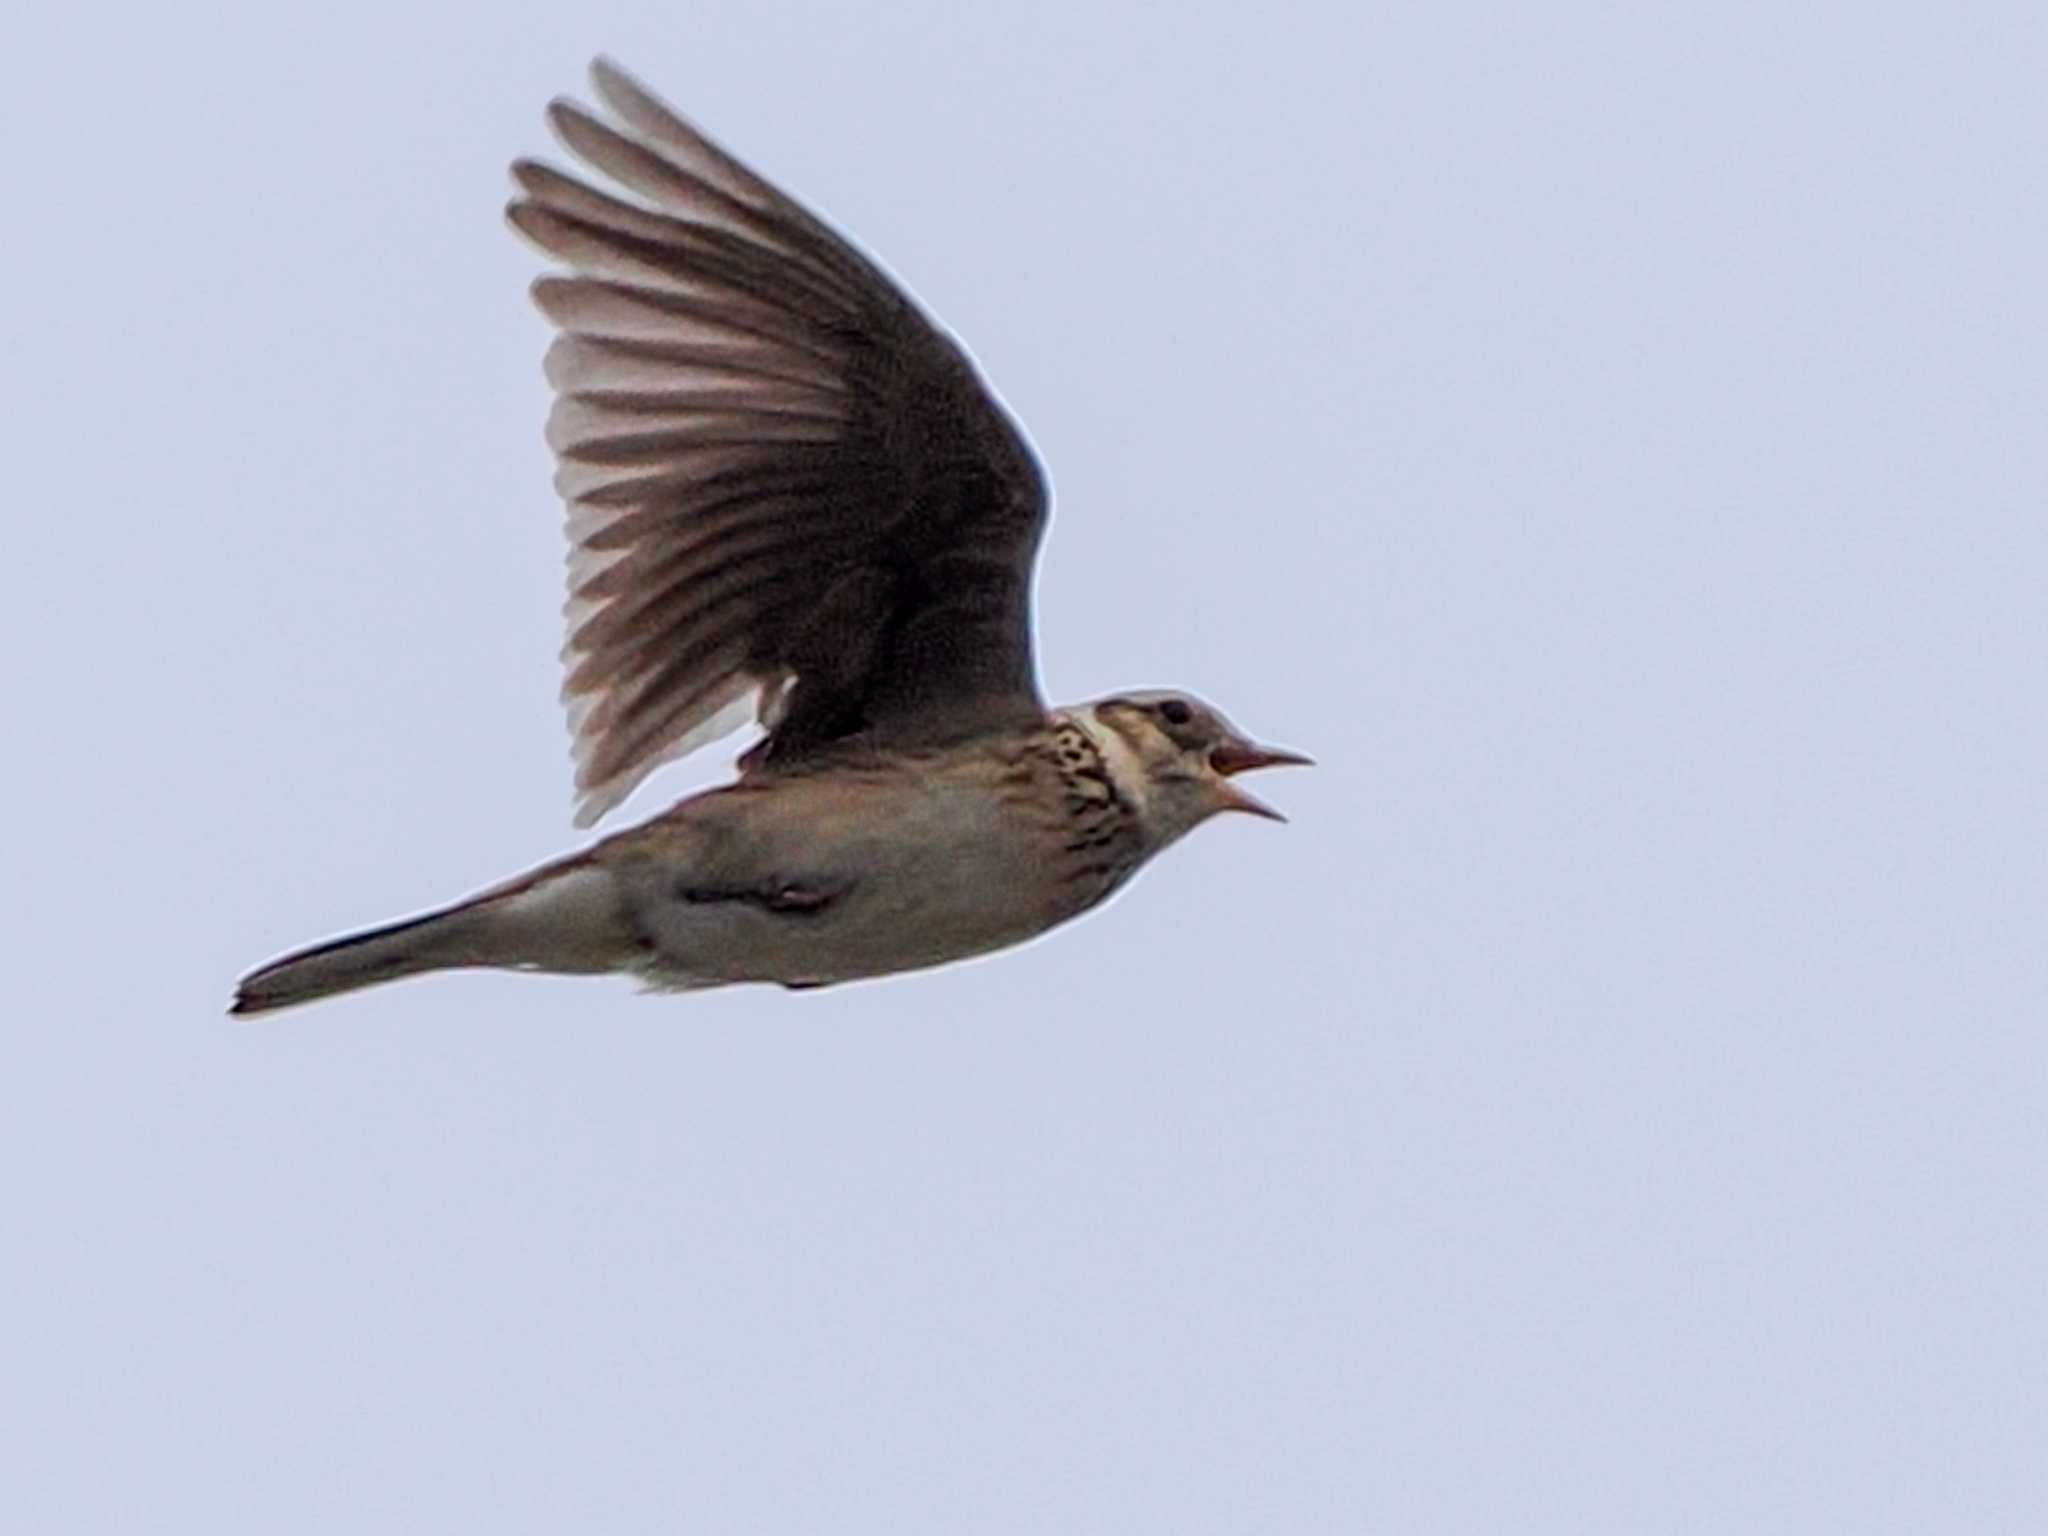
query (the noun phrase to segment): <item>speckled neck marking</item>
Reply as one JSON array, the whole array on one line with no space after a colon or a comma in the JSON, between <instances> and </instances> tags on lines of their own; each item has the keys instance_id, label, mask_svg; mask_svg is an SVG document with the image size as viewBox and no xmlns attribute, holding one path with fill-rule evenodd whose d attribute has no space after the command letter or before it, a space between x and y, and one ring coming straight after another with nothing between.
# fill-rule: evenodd
<instances>
[{"instance_id":1,"label":"speckled neck marking","mask_svg":"<svg viewBox=\"0 0 2048 1536\"><path fill-rule=\"evenodd\" d=\"M1071 730L1086 742L1098 771L1105 777L1111 793L1124 802L1133 816L1142 816L1149 800L1147 773L1135 747L1113 722L1098 717L1092 705L1059 714L1054 717L1055 734Z\"/></svg>"},{"instance_id":2,"label":"speckled neck marking","mask_svg":"<svg viewBox=\"0 0 2048 1536\"><path fill-rule=\"evenodd\" d=\"M1060 780L1066 835L1062 850L1071 860L1067 881L1088 881L1108 891L1142 861L1142 807L1128 791L1130 780L1119 781L1117 752L1129 758L1129 748L1116 741L1112 731L1078 712L1054 717L1049 743L1051 760Z\"/></svg>"}]
</instances>

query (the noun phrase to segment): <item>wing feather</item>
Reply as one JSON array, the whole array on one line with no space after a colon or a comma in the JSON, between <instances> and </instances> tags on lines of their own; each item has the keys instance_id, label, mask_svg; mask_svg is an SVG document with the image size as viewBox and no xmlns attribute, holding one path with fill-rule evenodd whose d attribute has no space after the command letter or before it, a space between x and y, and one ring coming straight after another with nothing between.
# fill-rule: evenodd
<instances>
[{"instance_id":1,"label":"wing feather","mask_svg":"<svg viewBox=\"0 0 2048 1536\"><path fill-rule=\"evenodd\" d=\"M696 130L607 60L591 71L610 122L566 99L547 112L561 143L616 190L601 189L535 160L515 161L510 223L564 269L534 283L534 301L558 332L544 363L557 397L546 424L571 538L564 687L582 824L596 820L655 767L756 718L770 731L755 771L792 771L844 749L931 740L1040 716L1029 640L1028 581L1047 506L1043 477L1020 433L954 345L867 256Z\"/></svg>"}]
</instances>

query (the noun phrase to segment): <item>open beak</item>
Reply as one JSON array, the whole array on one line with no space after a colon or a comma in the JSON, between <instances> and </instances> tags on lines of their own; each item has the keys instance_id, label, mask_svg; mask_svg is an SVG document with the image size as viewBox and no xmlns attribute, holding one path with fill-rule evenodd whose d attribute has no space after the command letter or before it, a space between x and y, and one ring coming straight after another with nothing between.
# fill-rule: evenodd
<instances>
[{"instance_id":1,"label":"open beak","mask_svg":"<svg viewBox=\"0 0 2048 1536\"><path fill-rule=\"evenodd\" d=\"M1312 766L1314 760L1300 753L1260 745L1234 737L1211 751L1210 760L1211 767L1226 780L1234 775L1258 769L1281 766ZM1219 783L1223 809L1239 811L1280 822L1286 822L1285 816L1235 783Z\"/></svg>"}]
</instances>

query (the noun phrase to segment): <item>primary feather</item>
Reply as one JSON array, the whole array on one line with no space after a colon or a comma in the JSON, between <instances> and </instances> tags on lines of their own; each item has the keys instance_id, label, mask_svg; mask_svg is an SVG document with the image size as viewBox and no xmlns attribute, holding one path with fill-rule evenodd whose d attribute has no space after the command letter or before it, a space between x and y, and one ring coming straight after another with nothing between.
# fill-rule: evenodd
<instances>
[{"instance_id":1,"label":"primary feather","mask_svg":"<svg viewBox=\"0 0 2048 1536\"><path fill-rule=\"evenodd\" d=\"M764 772L788 768L847 743L911 745L1041 718L1029 636L1028 581L1046 511L1044 480L1024 440L957 347L865 256L610 65L600 60L592 78L617 127L572 102L556 101L549 118L570 151L639 201L607 194L535 161L513 167L522 195L508 210L513 226L570 270L535 283L535 302L562 333L548 351L547 374L558 394L547 428L571 539L564 680L582 825L598 820L656 766L757 717L771 732L751 761Z\"/></svg>"}]
</instances>

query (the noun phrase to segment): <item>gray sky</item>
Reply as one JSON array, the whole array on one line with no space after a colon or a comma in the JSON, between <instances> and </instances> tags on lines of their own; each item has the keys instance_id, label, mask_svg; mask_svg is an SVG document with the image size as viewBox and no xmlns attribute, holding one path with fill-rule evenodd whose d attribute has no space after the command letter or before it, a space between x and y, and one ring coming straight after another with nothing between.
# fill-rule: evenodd
<instances>
[{"instance_id":1,"label":"gray sky","mask_svg":"<svg viewBox=\"0 0 2048 1536\"><path fill-rule=\"evenodd\" d=\"M0 1331L0 1486L28 1529L74 1531L2028 1531L2048 1524L2048 834L2042 607L2048 583L2048 35L2038 6L1075 6L600 4L37 9L2 49L12 553L0 570L15 675ZM1058 502L1040 586L1043 679L1055 699L1171 682L1324 764L1266 785L1295 822L1205 828L1102 912L1027 949L936 973L819 993L640 998L626 984L455 975L237 1028L221 1017L235 974L280 949L449 898L574 845L556 671L561 552L527 251L500 224L509 157L547 147L539 112L602 47L881 256L972 348L1047 458ZM726 771L718 752L651 783L616 825Z\"/></svg>"}]
</instances>

